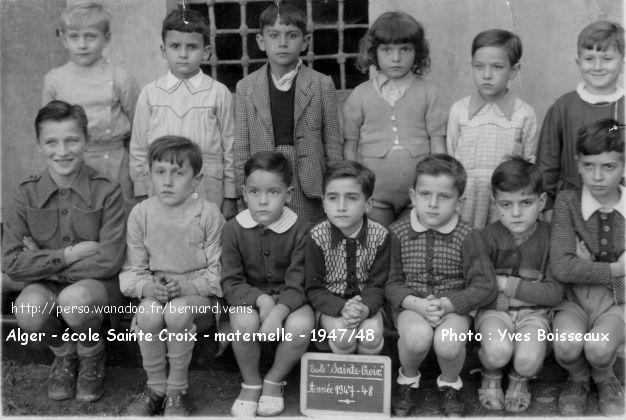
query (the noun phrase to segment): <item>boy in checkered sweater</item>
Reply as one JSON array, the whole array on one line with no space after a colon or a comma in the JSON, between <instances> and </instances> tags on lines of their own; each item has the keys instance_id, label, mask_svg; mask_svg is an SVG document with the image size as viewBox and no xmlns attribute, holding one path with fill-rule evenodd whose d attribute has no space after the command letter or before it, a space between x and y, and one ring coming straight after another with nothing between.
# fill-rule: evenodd
<instances>
[{"instance_id":1,"label":"boy in checkered sweater","mask_svg":"<svg viewBox=\"0 0 626 420\"><path fill-rule=\"evenodd\" d=\"M399 332L398 351L401 364L397 381L398 391L392 402L394 416L409 416L413 410L420 379L419 368L433 346L442 372L436 381L443 397L443 412L447 415L463 415L464 405L459 396L462 383L459 374L465 359L465 341L451 338L468 333L470 321L468 312L495 298L495 283L487 276L481 275L481 269L489 263L487 257L477 258L479 246L469 248L465 245L474 227L459 218L462 197L466 183L466 173L460 162L449 155L434 154L417 163L414 187L408 191L414 207L408 219L395 222L389 227L391 239L391 257L389 277L385 293L392 307L394 324Z\"/></svg>"},{"instance_id":2,"label":"boy in checkered sweater","mask_svg":"<svg viewBox=\"0 0 626 420\"><path fill-rule=\"evenodd\" d=\"M327 219L313 227L307 240L305 258L305 287L307 296L315 312L318 325L327 332L328 344L334 353L343 354L357 353L373 355L380 353L384 344L382 308L389 261L389 236L386 228L368 218L365 214L370 207L375 178L374 173L357 162L343 161L330 166L324 175L323 184L323 204Z\"/></svg>"},{"instance_id":3,"label":"boy in checkered sweater","mask_svg":"<svg viewBox=\"0 0 626 420\"><path fill-rule=\"evenodd\" d=\"M582 416L590 389L590 375L597 386L600 410L605 415L624 415L624 391L612 370L618 349L624 342L625 325L624 318L624 221L625 207L624 188L620 183L624 175L624 126L611 119L602 119L578 130L576 163L583 182L582 188L561 191L555 200L551 245L551 270L558 281L565 283L565 300L557 307L553 323L554 330L569 337L590 332L601 338L603 333L609 339L574 340L570 339L554 341L554 353L559 364L569 372L569 377L559 397L559 408L562 415Z\"/></svg>"}]
</instances>

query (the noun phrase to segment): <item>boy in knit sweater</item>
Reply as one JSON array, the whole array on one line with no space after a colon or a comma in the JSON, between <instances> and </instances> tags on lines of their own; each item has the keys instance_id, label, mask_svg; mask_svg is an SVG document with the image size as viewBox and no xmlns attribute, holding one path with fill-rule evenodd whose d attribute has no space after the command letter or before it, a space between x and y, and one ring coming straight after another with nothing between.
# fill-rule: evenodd
<instances>
[{"instance_id":1,"label":"boy in knit sweater","mask_svg":"<svg viewBox=\"0 0 626 420\"><path fill-rule=\"evenodd\" d=\"M389 236L386 228L366 217L366 212L371 206L375 175L371 170L356 162L342 161L330 166L326 172L323 181L323 203L327 219L314 226L307 238L305 261L305 275L306 293L314 309L319 328L325 330L329 345L333 352L339 354L355 353L374 355L379 354L383 347L383 328L382 307L389 266Z\"/></svg>"},{"instance_id":2,"label":"boy in knit sweater","mask_svg":"<svg viewBox=\"0 0 626 420\"><path fill-rule=\"evenodd\" d=\"M559 408L562 415L582 416L590 389L589 378L590 374L598 389L600 411L606 415L624 415L624 397L622 388L612 369L618 348L624 343L624 220L625 208L624 189L620 184L624 174L624 126L612 119L603 119L579 129L577 143L577 167L583 183L581 188L560 192L555 202L551 247L551 270L558 281L566 283L565 300L555 309L554 330L564 337L554 343L555 358L570 374L559 398ZM586 339L575 339L577 333Z\"/></svg>"},{"instance_id":3,"label":"boy in knit sweater","mask_svg":"<svg viewBox=\"0 0 626 420\"><path fill-rule=\"evenodd\" d=\"M232 343L235 356L243 377L242 389L231 410L232 416L272 416L280 414L284 408L282 393L285 377L298 362L310 342L310 332L314 325L313 312L307 303L304 291L304 245L310 224L286 206L293 194L291 165L283 154L276 152L259 152L252 156L244 166L245 182L242 193L248 208L227 223L223 232L221 261L222 265L222 285L224 297L229 305L241 308L230 315L232 329L244 333L275 333L277 329L284 328L286 334L292 334L293 339L282 341L277 345L274 363L263 380L259 372L260 344L254 340L237 340Z\"/></svg>"},{"instance_id":4,"label":"boy in knit sweater","mask_svg":"<svg viewBox=\"0 0 626 420\"><path fill-rule=\"evenodd\" d=\"M481 341L479 356L483 369L481 386L478 392L481 404L487 409L523 412L530 406L531 397L527 383L528 379L536 375L541 367L548 347L545 337L550 331L548 310L562 300L563 286L555 280L548 270L550 239L549 225L537 219L546 202L542 174L538 167L520 157L514 157L498 165L491 178L492 193L499 220L485 227L472 239L481 239L483 250L491 262L481 274L493 278L497 285L497 299L488 308L479 311L475 318L475 327L485 339ZM511 362L508 387L504 395L501 387L502 371Z\"/></svg>"},{"instance_id":5,"label":"boy in knit sweater","mask_svg":"<svg viewBox=\"0 0 626 420\"><path fill-rule=\"evenodd\" d=\"M397 381L399 386L397 396L392 403L394 416L408 416L415 407L415 398L420 379L419 368L433 346L442 372L437 379L437 385L443 393L443 410L446 415L463 415L464 405L458 394L463 384L459 375L465 359L465 340L450 339L469 332L470 318L468 312L495 298L495 282L488 276L482 275L481 265L486 266L489 262L486 257L478 260L478 247L466 248L464 244L475 227L458 218L467 177L461 162L448 155L434 154L417 163L414 187L408 192L414 207L408 219L395 222L390 226L391 246L390 276L385 292L392 306L394 324L399 332L398 351L401 364ZM473 279L471 283L466 282L465 277Z\"/></svg>"}]
</instances>

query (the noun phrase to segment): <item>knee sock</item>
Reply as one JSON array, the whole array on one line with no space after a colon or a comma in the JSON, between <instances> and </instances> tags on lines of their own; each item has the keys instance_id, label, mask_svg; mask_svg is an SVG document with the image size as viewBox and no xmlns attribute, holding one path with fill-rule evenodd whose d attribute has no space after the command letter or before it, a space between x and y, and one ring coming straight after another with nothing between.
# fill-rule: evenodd
<instances>
[{"instance_id":1,"label":"knee sock","mask_svg":"<svg viewBox=\"0 0 626 420\"><path fill-rule=\"evenodd\" d=\"M171 340L167 342L167 356L169 360L170 370L169 375L167 378L167 392L169 393L173 391L176 392L185 393L188 386L188 368L192 358L192 355L195 342L190 340ZM196 332L195 324L188 332L192 334Z\"/></svg>"},{"instance_id":2,"label":"knee sock","mask_svg":"<svg viewBox=\"0 0 626 420\"><path fill-rule=\"evenodd\" d=\"M77 353L76 352L76 342L72 341L64 342L61 346L57 347L49 346L50 350L52 351L54 355L59 357L72 355Z\"/></svg>"},{"instance_id":3,"label":"knee sock","mask_svg":"<svg viewBox=\"0 0 626 420\"><path fill-rule=\"evenodd\" d=\"M167 377L166 370L166 359L167 347L166 342L160 340L157 334L153 334L151 340L142 339L138 341L142 357L144 369L147 375L147 386L160 395L164 395L166 390Z\"/></svg>"}]
</instances>

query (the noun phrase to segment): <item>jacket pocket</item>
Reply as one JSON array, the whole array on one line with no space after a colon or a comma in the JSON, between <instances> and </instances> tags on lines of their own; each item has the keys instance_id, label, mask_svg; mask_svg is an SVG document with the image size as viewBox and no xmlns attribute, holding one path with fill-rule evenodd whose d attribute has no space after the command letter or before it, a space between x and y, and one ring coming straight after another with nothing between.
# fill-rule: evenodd
<instances>
[{"instance_id":1,"label":"jacket pocket","mask_svg":"<svg viewBox=\"0 0 626 420\"><path fill-rule=\"evenodd\" d=\"M95 241L99 241L99 234L101 226L102 208L88 211L82 209L74 208L73 211L73 225L78 237L83 240Z\"/></svg>"},{"instance_id":2,"label":"jacket pocket","mask_svg":"<svg viewBox=\"0 0 626 420\"><path fill-rule=\"evenodd\" d=\"M27 223L33 239L36 243L41 243L49 241L58 229L59 219L59 209L41 209L27 208L26 213Z\"/></svg>"}]
</instances>

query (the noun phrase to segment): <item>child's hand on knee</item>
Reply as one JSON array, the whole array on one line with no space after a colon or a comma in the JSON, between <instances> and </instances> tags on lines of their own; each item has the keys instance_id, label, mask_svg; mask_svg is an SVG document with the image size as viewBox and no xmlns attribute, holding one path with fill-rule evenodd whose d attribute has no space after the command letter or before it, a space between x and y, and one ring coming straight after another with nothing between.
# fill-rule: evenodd
<instances>
[{"instance_id":1,"label":"child's hand on knee","mask_svg":"<svg viewBox=\"0 0 626 420\"><path fill-rule=\"evenodd\" d=\"M165 286L167 290L168 294L168 301L170 301L182 295L181 290L181 285L179 281L174 279L168 278L166 276L165 281Z\"/></svg>"},{"instance_id":2,"label":"child's hand on knee","mask_svg":"<svg viewBox=\"0 0 626 420\"><path fill-rule=\"evenodd\" d=\"M259 310L259 318L261 323L263 323L275 305L274 299L270 296L266 294L262 294L257 298L255 303Z\"/></svg>"},{"instance_id":3,"label":"child's hand on knee","mask_svg":"<svg viewBox=\"0 0 626 420\"><path fill-rule=\"evenodd\" d=\"M161 278L155 278L153 282L147 284L143 287L142 294L145 297L153 297L159 301L159 302L164 303L168 302L168 291L166 286L162 282Z\"/></svg>"}]
</instances>

